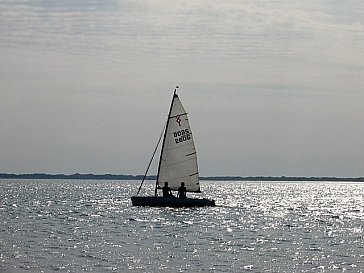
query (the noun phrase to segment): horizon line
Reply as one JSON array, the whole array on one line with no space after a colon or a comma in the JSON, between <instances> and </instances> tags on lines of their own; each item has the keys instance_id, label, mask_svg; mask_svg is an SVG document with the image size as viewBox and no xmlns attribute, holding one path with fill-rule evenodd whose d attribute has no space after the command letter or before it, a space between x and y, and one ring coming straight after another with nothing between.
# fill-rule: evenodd
<instances>
[{"instance_id":1,"label":"horizon line","mask_svg":"<svg viewBox=\"0 0 364 273\"><path fill-rule=\"evenodd\" d=\"M83 173L64 174L60 173L58 174L36 173L0 173L0 179L14 179L18 178L29 179L76 179L95 180L99 179L110 180L138 180L142 179L144 175L138 174L134 175L128 174L113 174L107 173L103 174ZM233 180L262 181L276 180L277 181L357 181L364 182L364 177L348 177L326 176L258 176L250 176L228 175L215 175L211 176L200 176L199 178L202 180L226 180L224 181ZM153 180L157 179L155 174L145 176L147 180Z\"/></svg>"}]
</instances>

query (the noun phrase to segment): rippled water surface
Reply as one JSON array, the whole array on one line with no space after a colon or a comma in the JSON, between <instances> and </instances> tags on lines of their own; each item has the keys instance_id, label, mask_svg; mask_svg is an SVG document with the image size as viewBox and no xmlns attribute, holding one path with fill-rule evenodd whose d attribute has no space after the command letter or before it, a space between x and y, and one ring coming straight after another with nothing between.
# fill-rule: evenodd
<instances>
[{"instance_id":1,"label":"rippled water surface","mask_svg":"<svg viewBox=\"0 0 364 273\"><path fill-rule=\"evenodd\" d=\"M136 192L139 181L15 180L0 180L0 272L211 272L364 272L364 183L314 182L310 183L276 182L203 182L204 197L216 199L217 207L186 209L132 207L129 197ZM147 182L146 188L152 189L152 182Z\"/></svg>"}]
</instances>

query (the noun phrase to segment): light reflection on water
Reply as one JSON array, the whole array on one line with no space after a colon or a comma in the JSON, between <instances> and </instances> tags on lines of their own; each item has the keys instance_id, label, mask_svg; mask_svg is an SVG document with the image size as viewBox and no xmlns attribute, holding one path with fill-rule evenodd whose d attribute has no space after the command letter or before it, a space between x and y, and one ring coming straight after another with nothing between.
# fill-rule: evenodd
<instances>
[{"instance_id":1,"label":"light reflection on water","mask_svg":"<svg viewBox=\"0 0 364 273\"><path fill-rule=\"evenodd\" d=\"M85 271L104 272L197 272L325 272L340 271L363 272L364 264L363 232L364 222L364 183L316 182L309 183L275 182L203 182L205 197L215 199L218 207L184 209L132 207L129 197L135 193L139 181L0 180L1 272L53 272L81 272Z\"/></svg>"}]
</instances>

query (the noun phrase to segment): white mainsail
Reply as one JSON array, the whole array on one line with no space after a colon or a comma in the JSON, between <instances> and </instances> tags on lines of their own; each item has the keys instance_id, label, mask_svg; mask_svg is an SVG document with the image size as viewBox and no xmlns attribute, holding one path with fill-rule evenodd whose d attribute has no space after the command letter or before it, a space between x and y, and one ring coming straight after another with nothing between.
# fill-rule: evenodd
<instances>
[{"instance_id":1,"label":"white mainsail","mask_svg":"<svg viewBox=\"0 0 364 273\"><path fill-rule=\"evenodd\" d=\"M166 181L172 190L177 190L181 184L181 182L184 182L187 190L191 192L200 192L197 157L191 129L188 120L187 114L177 94L174 94L168 119L160 159L157 181L157 186L162 187Z\"/></svg>"}]
</instances>

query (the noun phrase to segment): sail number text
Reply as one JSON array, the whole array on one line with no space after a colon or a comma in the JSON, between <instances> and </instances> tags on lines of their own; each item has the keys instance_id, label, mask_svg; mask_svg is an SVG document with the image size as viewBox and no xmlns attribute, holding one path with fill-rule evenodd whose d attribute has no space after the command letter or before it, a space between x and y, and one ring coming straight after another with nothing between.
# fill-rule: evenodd
<instances>
[{"instance_id":1,"label":"sail number text","mask_svg":"<svg viewBox=\"0 0 364 273\"><path fill-rule=\"evenodd\" d=\"M176 144L186 141L191 139L191 134L188 129L183 129L185 130L176 131L178 132L173 132L174 139Z\"/></svg>"}]
</instances>

